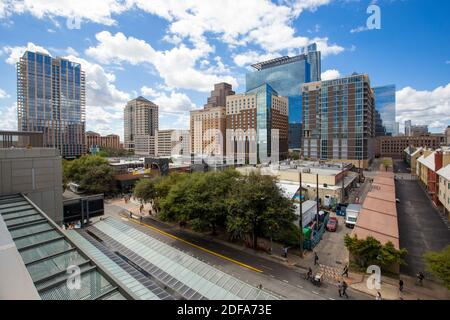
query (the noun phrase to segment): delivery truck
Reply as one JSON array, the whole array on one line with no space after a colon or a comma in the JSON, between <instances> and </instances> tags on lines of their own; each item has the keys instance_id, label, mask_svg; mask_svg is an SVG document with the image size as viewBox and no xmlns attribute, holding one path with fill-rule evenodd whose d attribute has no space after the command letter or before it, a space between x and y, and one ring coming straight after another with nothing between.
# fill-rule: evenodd
<instances>
[{"instance_id":1,"label":"delivery truck","mask_svg":"<svg viewBox=\"0 0 450 320\"><path fill-rule=\"evenodd\" d=\"M361 209L361 205L359 204L349 204L346 209L346 216L345 223L348 228L354 228L354 227L356 224L357 218L359 214Z\"/></svg>"}]
</instances>

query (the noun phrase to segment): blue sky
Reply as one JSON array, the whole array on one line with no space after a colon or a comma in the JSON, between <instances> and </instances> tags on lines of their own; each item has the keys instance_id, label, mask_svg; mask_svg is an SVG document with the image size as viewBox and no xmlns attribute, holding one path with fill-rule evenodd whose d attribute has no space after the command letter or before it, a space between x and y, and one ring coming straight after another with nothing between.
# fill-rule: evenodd
<instances>
[{"instance_id":1,"label":"blue sky","mask_svg":"<svg viewBox=\"0 0 450 320\"><path fill-rule=\"evenodd\" d=\"M450 2L445 0L380 0L376 1L354 0L280 0L271 2L263 0L230 1L198 0L77 0L26 0L20 1L0 0L0 129L15 129L17 125L15 62L26 49L49 52L52 56L64 56L81 63L87 75L87 129L97 131L103 134L116 133L123 136L123 108L127 100L142 95L160 105L160 128L188 128L189 111L202 106L215 82L224 81L232 83L238 93L245 90L245 74L249 69L249 64L282 55L295 55L302 46L316 41L323 54L322 67L323 77L327 79L350 74L355 71L369 74L373 86L394 83L397 87L397 120L401 123L409 119L418 124L428 124L432 131L441 132L450 122L450 21L447 16L450 11ZM381 9L381 30L367 30L366 21L370 15L365 11L370 4L376 4ZM80 21L74 29L68 21Z\"/></svg>"}]
</instances>

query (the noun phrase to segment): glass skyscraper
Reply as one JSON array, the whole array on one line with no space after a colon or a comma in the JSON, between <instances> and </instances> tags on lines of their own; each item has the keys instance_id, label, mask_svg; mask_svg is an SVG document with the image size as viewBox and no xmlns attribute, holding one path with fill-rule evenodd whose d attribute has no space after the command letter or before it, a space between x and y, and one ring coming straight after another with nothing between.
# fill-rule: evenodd
<instances>
[{"instance_id":1,"label":"glass skyscraper","mask_svg":"<svg viewBox=\"0 0 450 320\"><path fill-rule=\"evenodd\" d=\"M321 53L317 49L316 43L304 48L302 54L292 57L286 56L251 65L257 70L246 74L246 92L261 86L265 83L269 84L280 95L288 98L289 102L289 120L290 132L300 133L297 125L302 123L302 109L301 86L304 83L316 81L320 81L321 67ZM289 149L297 149L301 148L301 134L289 135Z\"/></svg>"},{"instance_id":2,"label":"glass skyscraper","mask_svg":"<svg viewBox=\"0 0 450 320\"><path fill-rule=\"evenodd\" d=\"M377 127L376 131L377 135L382 135L384 131L385 135L396 135L396 100L395 96L396 92L396 88L395 85L387 85L373 88L375 96L375 108L380 118L377 122Z\"/></svg>"},{"instance_id":3,"label":"glass skyscraper","mask_svg":"<svg viewBox=\"0 0 450 320\"><path fill-rule=\"evenodd\" d=\"M75 158L85 153L85 76L80 64L61 58L53 58L46 54L26 51L17 64L18 96L18 131L39 131L44 133L44 147L58 148L64 158Z\"/></svg>"}]
</instances>

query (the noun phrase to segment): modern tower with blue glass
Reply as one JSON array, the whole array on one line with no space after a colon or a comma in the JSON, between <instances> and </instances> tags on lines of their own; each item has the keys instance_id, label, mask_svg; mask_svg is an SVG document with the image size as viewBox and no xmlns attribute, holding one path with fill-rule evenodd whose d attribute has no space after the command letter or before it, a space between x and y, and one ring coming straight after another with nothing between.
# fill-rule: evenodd
<instances>
[{"instance_id":1,"label":"modern tower with blue glass","mask_svg":"<svg viewBox=\"0 0 450 320\"><path fill-rule=\"evenodd\" d=\"M375 108L377 113L376 136L389 135L396 135L396 99L395 95L396 93L396 89L395 85L384 85L386 86L373 87L374 92L375 96Z\"/></svg>"},{"instance_id":2,"label":"modern tower with blue glass","mask_svg":"<svg viewBox=\"0 0 450 320\"><path fill-rule=\"evenodd\" d=\"M279 95L288 98L289 106L289 136L288 141L289 149L301 149L302 123L302 108L301 87L303 83L316 81L320 81L321 69L321 53L317 49L317 44L312 44L303 49L301 54L296 56L291 57L285 56L251 65L257 70L246 74L246 91L250 91L261 86L265 83L269 84Z\"/></svg>"},{"instance_id":3,"label":"modern tower with blue glass","mask_svg":"<svg viewBox=\"0 0 450 320\"><path fill-rule=\"evenodd\" d=\"M85 153L85 75L81 68L81 65L62 58L53 58L46 54L26 51L17 64L18 126L18 131L39 131L44 133L44 147L58 148L64 158L75 158Z\"/></svg>"}]
</instances>

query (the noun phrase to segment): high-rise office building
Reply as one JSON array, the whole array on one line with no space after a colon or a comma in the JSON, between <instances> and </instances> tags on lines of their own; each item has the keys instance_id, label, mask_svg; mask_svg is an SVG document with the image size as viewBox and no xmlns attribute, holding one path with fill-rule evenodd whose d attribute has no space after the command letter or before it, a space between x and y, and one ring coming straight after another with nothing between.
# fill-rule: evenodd
<instances>
[{"instance_id":1,"label":"high-rise office building","mask_svg":"<svg viewBox=\"0 0 450 320\"><path fill-rule=\"evenodd\" d=\"M404 130L405 136L411 136L411 131L412 121L410 120L408 120L404 122Z\"/></svg>"},{"instance_id":2,"label":"high-rise office building","mask_svg":"<svg viewBox=\"0 0 450 320\"><path fill-rule=\"evenodd\" d=\"M124 110L124 148L127 150L134 150L135 146L135 136L154 136L156 131L158 130L158 106L152 102L140 96L139 97L128 102Z\"/></svg>"},{"instance_id":3,"label":"high-rise office building","mask_svg":"<svg viewBox=\"0 0 450 320\"><path fill-rule=\"evenodd\" d=\"M206 109L213 107L221 106L225 106L226 100L226 96L233 95L236 93L232 90L232 85L227 83L222 82L214 85L214 89L215 90L211 91L210 97L208 97L207 102L204 106L205 110Z\"/></svg>"},{"instance_id":4,"label":"high-rise office building","mask_svg":"<svg viewBox=\"0 0 450 320\"><path fill-rule=\"evenodd\" d=\"M56 148L60 150L61 155L66 158L73 158L81 156L86 152L85 147L85 75L80 64L61 58L53 58L47 54L34 52L26 51L17 64L17 75L18 131L26 131L43 132L44 147Z\"/></svg>"},{"instance_id":5,"label":"high-rise office building","mask_svg":"<svg viewBox=\"0 0 450 320\"><path fill-rule=\"evenodd\" d=\"M233 151L234 155L247 161L251 159L251 154L253 154L255 163L258 157L262 161L272 156L272 144L278 144L278 152L281 159L286 158L288 151L288 99L284 97L280 97L276 91L267 83L259 87L242 94L228 96L226 100L226 118L227 130L233 131L233 140L228 142L229 136L227 138L227 143L233 143ZM278 130L278 141L273 141L274 133L272 130ZM237 147L240 140L242 144L242 148ZM229 151L226 155L231 155Z\"/></svg>"},{"instance_id":6,"label":"high-rise office building","mask_svg":"<svg viewBox=\"0 0 450 320\"><path fill-rule=\"evenodd\" d=\"M191 139L190 148L190 152L197 155L220 155L224 156L226 153L226 144L225 140L226 136L226 118L225 109L226 97L235 94L230 84L224 83L214 84L214 88L203 109L190 111L190 133Z\"/></svg>"},{"instance_id":7,"label":"high-rise office building","mask_svg":"<svg viewBox=\"0 0 450 320\"><path fill-rule=\"evenodd\" d=\"M387 85L385 86L373 87L374 92L375 96L375 108L379 116L377 125L376 136L387 135L395 135L396 130L396 126L395 122L396 118L396 89L395 85Z\"/></svg>"},{"instance_id":8,"label":"high-rise office building","mask_svg":"<svg viewBox=\"0 0 450 320\"><path fill-rule=\"evenodd\" d=\"M334 160L350 162L357 166L367 168L373 156L375 129L375 117L374 94L370 86L369 76L365 74L354 74L350 76L338 79L305 84L302 86L303 110L303 155L307 158L325 160Z\"/></svg>"},{"instance_id":9,"label":"high-rise office building","mask_svg":"<svg viewBox=\"0 0 450 320\"><path fill-rule=\"evenodd\" d=\"M298 135L298 124L302 123L302 108L301 87L303 83L316 81L320 81L321 73L321 53L317 49L316 43L311 45L303 49L301 54L296 56L290 57L286 56L251 65L257 70L246 74L246 92L261 86L267 82L280 96L288 97L289 107L289 119L290 131L296 135L289 135L288 139L289 149L301 149L301 134Z\"/></svg>"}]
</instances>

